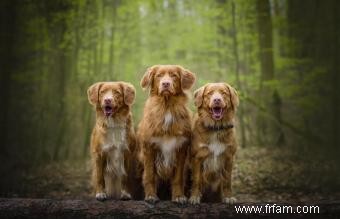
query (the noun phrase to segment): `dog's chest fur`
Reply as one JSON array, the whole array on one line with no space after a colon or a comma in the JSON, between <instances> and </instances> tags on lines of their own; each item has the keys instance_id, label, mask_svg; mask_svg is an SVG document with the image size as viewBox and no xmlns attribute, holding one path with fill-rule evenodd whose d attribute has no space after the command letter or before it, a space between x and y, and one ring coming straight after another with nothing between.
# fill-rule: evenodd
<instances>
[{"instance_id":1,"label":"dog's chest fur","mask_svg":"<svg viewBox=\"0 0 340 219\"><path fill-rule=\"evenodd\" d=\"M223 164L224 160L223 158L223 154L227 148L227 145L219 140L217 134L218 133L214 133L209 137L209 141L208 144L202 144L199 146L204 147L208 147L208 148L211 153L205 160L203 163L203 171L208 172L217 172L221 171L224 165Z\"/></svg>"},{"instance_id":2,"label":"dog's chest fur","mask_svg":"<svg viewBox=\"0 0 340 219\"><path fill-rule=\"evenodd\" d=\"M178 148L181 147L186 140L186 137L180 136L171 136L173 137L168 136L164 136L160 137L152 137L150 142L156 144L159 149L159 152L157 153L156 160L156 166L159 167L169 168L173 166L175 162L175 158L176 158L175 154Z\"/></svg>"},{"instance_id":3,"label":"dog's chest fur","mask_svg":"<svg viewBox=\"0 0 340 219\"><path fill-rule=\"evenodd\" d=\"M174 121L174 117L170 111L169 110L167 111L166 112L164 116L163 126L163 130L167 131L171 125L172 125Z\"/></svg>"},{"instance_id":4,"label":"dog's chest fur","mask_svg":"<svg viewBox=\"0 0 340 219\"><path fill-rule=\"evenodd\" d=\"M120 121L116 121L110 117L107 121L107 127L104 136L102 146L101 144L103 153L106 153L106 171L114 174L119 177L126 174L124 166L124 151L128 149L128 145L126 131L126 127L125 122Z\"/></svg>"}]
</instances>

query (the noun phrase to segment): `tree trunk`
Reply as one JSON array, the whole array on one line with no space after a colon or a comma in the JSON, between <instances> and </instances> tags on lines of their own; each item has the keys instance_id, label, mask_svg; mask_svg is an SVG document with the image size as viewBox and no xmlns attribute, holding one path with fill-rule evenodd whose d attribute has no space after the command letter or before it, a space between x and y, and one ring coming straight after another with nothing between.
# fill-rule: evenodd
<instances>
[{"instance_id":1,"label":"tree trunk","mask_svg":"<svg viewBox=\"0 0 340 219\"><path fill-rule=\"evenodd\" d=\"M0 23L1 27L1 48L0 52L1 58L0 63L1 69L0 82L0 86L1 103L2 107L0 107L0 138L2 142L1 150L3 150L0 156L4 156L5 159L8 155L7 149L9 148L8 141L8 132L9 128L8 125L9 123L8 118L9 114L8 114L10 98L11 82L11 75L13 67L15 62L14 51L17 27L16 23L17 15L17 1L12 1L1 1L0 5L1 15Z\"/></svg>"},{"instance_id":2,"label":"tree trunk","mask_svg":"<svg viewBox=\"0 0 340 219\"><path fill-rule=\"evenodd\" d=\"M241 84L239 72L239 64L238 43L237 37L236 22L235 3L234 1L231 2L232 14L232 28L233 48L233 52L235 60L235 71L237 88L240 90L241 90ZM244 115L243 104L241 101L239 108L239 116L241 135L241 146L244 147L246 146L245 125L244 120Z\"/></svg>"},{"instance_id":3,"label":"tree trunk","mask_svg":"<svg viewBox=\"0 0 340 219\"><path fill-rule=\"evenodd\" d=\"M118 0L113 0L112 7L112 15L111 32L110 47L109 51L109 55L108 68L107 77L114 77L114 46L115 36L116 18L116 13L118 5Z\"/></svg>"},{"instance_id":4,"label":"tree trunk","mask_svg":"<svg viewBox=\"0 0 340 219\"><path fill-rule=\"evenodd\" d=\"M217 38L216 45L218 49L217 54L217 58L218 66L221 70L216 72L217 76L218 79L223 78L225 74L224 74L226 67L225 68L226 59L226 55L225 50L227 46L226 43L227 33L226 26L224 22L225 18L224 17L226 12L225 12L227 1L225 0L216 0L216 2L218 6L218 8L222 8L224 10L220 10L216 17L217 29Z\"/></svg>"},{"instance_id":5,"label":"tree trunk","mask_svg":"<svg viewBox=\"0 0 340 219\"><path fill-rule=\"evenodd\" d=\"M261 104L271 110L276 117L278 121L282 121L280 117L281 115L281 102L279 94L277 90L268 85L268 83L275 79L274 74L274 68L272 34L272 23L270 11L270 4L269 0L257 0L256 4L257 8L258 22L258 31L259 37L260 57L261 69L260 88L259 93ZM258 120L259 142L261 144L267 143L274 144L283 144L284 138L283 133L280 127L267 120L260 112L259 114Z\"/></svg>"},{"instance_id":6,"label":"tree trunk","mask_svg":"<svg viewBox=\"0 0 340 219\"><path fill-rule=\"evenodd\" d=\"M221 203L202 203L199 207L189 206L180 206L168 201L162 201L153 206L142 201L111 201L101 202L94 200L63 200L41 199L18 199L20 198L10 199L2 198L0 201L0 217L3 218L90 218L179 218L259 218L268 217L291 218L333 218L340 213L340 201L332 201L316 203L293 204L289 203L273 204L249 203L245 203L233 206L229 206ZM297 206L319 206L319 213L311 213L305 214L301 213L277 213L279 208L282 210L284 206L292 206L292 211L297 212ZM253 206L261 211L261 213L237 213L235 206ZM270 206L275 206L270 209L271 213L266 213L266 207L268 210Z\"/></svg>"},{"instance_id":7,"label":"tree trunk","mask_svg":"<svg viewBox=\"0 0 340 219\"><path fill-rule=\"evenodd\" d=\"M56 124L58 124L57 129L56 137L56 142L53 154L53 160L58 160L61 150L64 145L63 143L66 131L66 122L65 120L67 108L66 107L66 99L65 101L66 94L67 74L69 74L68 67L68 63L67 61L69 58L66 50L58 48L63 39L63 37L66 32L66 20L62 20L61 27L58 36L57 40L56 40L54 49L56 54L54 66L53 66L56 70L55 74L58 75L57 82L58 82L57 93L60 98L59 105L56 117Z\"/></svg>"},{"instance_id":8,"label":"tree trunk","mask_svg":"<svg viewBox=\"0 0 340 219\"><path fill-rule=\"evenodd\" d=\"M333 146L337 152L337 157L340 153L339 137L340 133L339 126L340 121L339 118L339 110L340 112L339 104L340 100L338 87L340 83L339 78L340 71L339 70L339 56L338 51L340 46L339 33L339 21L340 23L339 15L340 5L339 1L335 0L333 1L334 5L334 9L333 7L334 12L333 16L334 20L333 22L334 28L333 36L334 42L333 60L332 83L332 109L333 113L332 118L332 122L333 122L332 126L333 134L332 132L333 138Z\"/></svg>"},{"instance_id":9,"label":"tree trunk","mask_svg":"<svg viewBox=\"0 0 340 219\"><path fill-rule=\"evenodd\" d=\"M93 112L92 112L90 104L86 101L85 103L84 101L84 107L83 105L84 110L83 114L84 128L86 134L84 135L85 139L84 142L83 155L85 158L87 154L88 154L90 142L90 137L92 129L92 126L95 124L92 124L91 113L95 113ZM89 56L87 62L87 69L91 69L91 56Z\"/></svg>"},{"instance_id":10,"label":"tree trunk","mask_svg":"<svg viewBox=\"0 0 340 219\"><path fill-rule=\"evenodd\" d=\"M100 20L99 18L100 23L98 26L100 27L99 44L99 52L98 69L96 73L96 74L101 75L103 71L103 67L104 61L103 62L104 54L104 45L105 39L104 35L105 29L105 1L101 0L103 1L100 1L100 5L98 9L100 13ZM108 79L109 81L109 78Z\"/></svg>"}]
</instances>

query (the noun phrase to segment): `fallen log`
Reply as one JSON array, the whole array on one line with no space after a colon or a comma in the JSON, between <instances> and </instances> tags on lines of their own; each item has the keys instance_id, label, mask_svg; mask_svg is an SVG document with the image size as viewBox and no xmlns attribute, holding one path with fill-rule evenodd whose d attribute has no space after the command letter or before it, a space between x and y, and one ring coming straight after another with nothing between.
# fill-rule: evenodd
<instances>
[{"instance_id":1,"label":"fallen log","mask_svg":"<svg viewBox=\"0 0 340 219\"><path fill-rule=\"evenodd\" d=\"M66 200L44 199L3 198L0 198L0 218L91 218L180 218L258 218L272 216L276 218L332 218L340 215L340 201L300 204L276 204L276 208L288 205L296 212L297 206L308 205L319 206L319 213L288 213L284 214L274 213L275 209L273 207L271 213L265 212L266 206L273 206L273 204L251 203L241 203L231 207L221 203L204 203L198 206L181 206L169 201L162 201L154 205L149 204L142 201L109 201L101 202L94 200ZM242 213L236 211L235 207L252 206L262 208L262 212Z\"/></svg>"}]
</instances>

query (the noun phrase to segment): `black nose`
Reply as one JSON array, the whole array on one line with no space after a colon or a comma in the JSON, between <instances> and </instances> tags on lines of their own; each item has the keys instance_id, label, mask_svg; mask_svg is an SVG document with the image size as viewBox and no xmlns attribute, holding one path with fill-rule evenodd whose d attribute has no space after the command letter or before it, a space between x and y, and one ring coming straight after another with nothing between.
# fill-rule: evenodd
<instances>
[{"instance_id":1,"label":"black nose","mask_svg":"<svg viewBox=\"0 0 340 219\"><path fill-rule=\"evenodd\" d=\"M162 86L166 88L168 88L170 86L170 82L162 82Z\"/></svg>"},{"instance_id":2,"label":"black nose","mask_svg":"<svg viewBox=\"0 0 340 219\"><path fill-rule=\"evenodd\" d=\"M221 101L221 99L220 98L217 98L213 99L213 102L216 103L220 103Z\"/></svg>"},{"instance_id":3,"label":"black nose","mask_svg":"<svg viewBox=\"0 0 340 219\"><path fill-rule=\"evenodd\" d=\"M107 104L111 104L112 100L111 98L106 98L105 100L104 98L104 103Z\"/></svg>"}]
</instances>

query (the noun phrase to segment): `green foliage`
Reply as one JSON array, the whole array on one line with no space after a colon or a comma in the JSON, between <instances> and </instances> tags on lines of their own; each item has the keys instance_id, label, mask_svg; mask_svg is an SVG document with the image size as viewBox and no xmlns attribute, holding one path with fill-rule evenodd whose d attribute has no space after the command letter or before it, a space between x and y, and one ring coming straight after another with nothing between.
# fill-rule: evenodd
<instances>
[{"instance_id":1,"label":"green foliage","mask_svg":"<svg viewBox=\"0 0 340 219\"><path fill-rule=\"evenodd\" d=\"M270 1L271 10L273 45L274 77L264 82L260 61L260 51L258 25L258 13L255 1L239 0L230 1L216 0L164 0L160 1L150 0L127 1L117 0L64 0L52 1L34 0L21 2L12 6L16 13L16 28L12 31L16 38L13 48L16 62L11 67L12 74L7 82L11 85L11 94L8 109L8 144L13 144L13 156L17 156L14 151L21 149L23 144L27 145L22 151L22 158L29 156L35 157L37 161L56 159L83 158L88 152L89 137L94 121L94 117L91 107L87 102L86 91L91 84L98 81L121 80L130 82L137 88L137 98L133 110L135 126L141 118L144 102L149 92L140 89L139 82L147 67L157 64L180 64L196 73L197 81L193 90L209 82L222 81L232 84L239 92L241 99L243 127L245 136L250 145L258 145L254 139L262 131L257 128L257 116L265 111L268 116L264 119L273 118L290 140L287 144L298 142L308 146L308 136L320 136L326 145L332 145L336 139L329 124L336 113L333 105L328 104L332 98L340 99L333 86L324 86L332 82L332 72L337 72L334 56L338 54L338 35L331 39L333 32L321 31L325 35L317 34L318 30L330 30L322 24L337 25L326 18L315 24L318 29L314 30L308 26L309 19L300 14L294 14L298 6L288 0L282 1ZM261 94L263 86L267 88L266 92L277 92L282 100L280 115L266 106L268 95ZM330 50L330 46L324 47L324 39L329 41L336 49ZM22 138L16 138L16 127L21 127ZM232 3L235 7L235 27L233 27ZM326 4L324 8L317 9L320 13L333 6ZM302 129L303 137L295 132L290 131ZM319 134L322 130L327 130L324 136ZM192 100L189 107L194 110ZM334 20L339 18L334 14ZM237 46L235 55L235 40ZM21 109L25 109L24 115Z\"/></svg>"}]
</instances>

